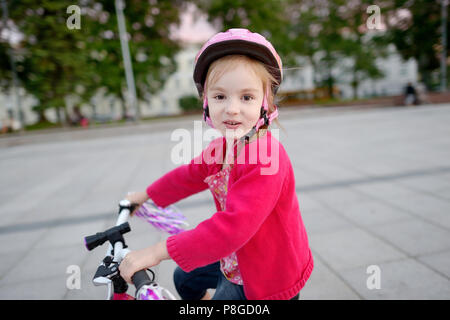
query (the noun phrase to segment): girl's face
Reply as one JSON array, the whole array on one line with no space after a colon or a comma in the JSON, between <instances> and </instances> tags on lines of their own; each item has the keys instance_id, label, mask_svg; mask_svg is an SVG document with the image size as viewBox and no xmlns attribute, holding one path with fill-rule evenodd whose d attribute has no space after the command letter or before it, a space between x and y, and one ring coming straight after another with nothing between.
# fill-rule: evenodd
<instances>
[{"instance_id":1,"label":"girl's face","mask_svg":"<svg viewBox=\"0 0 450 320\"><path fill-rule=\"evenodd\" d=\"M252 129L255 125L259 118L264 94L262 80L257 76L253 70L241 61L236 67L231 70L227 70L218 80L207 89L207 96L209 108L209 114L215 128L221 132L227 139L239 139Z\"/></svg>"}]
</instances>

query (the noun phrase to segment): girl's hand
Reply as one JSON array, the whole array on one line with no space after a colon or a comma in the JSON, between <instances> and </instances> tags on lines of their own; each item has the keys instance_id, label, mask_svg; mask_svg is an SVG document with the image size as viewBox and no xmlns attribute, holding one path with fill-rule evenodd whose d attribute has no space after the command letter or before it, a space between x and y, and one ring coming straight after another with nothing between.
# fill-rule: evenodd
<instances>
[{"instance_id":1,"label":"girl's hand","mask_svg":"<svg viewBox=\"0 0 450 320\"><path fill-rule=\"evenodd\" d=\"M124 280L128 283L132 284L131 277L137 272L144 269L150 268L154 266L159 264L162 260L169 259L170 257L167 251L166 242L162 241L153 246L141 250L133 251L129 252L122 261L119 267L120 274Z\"/></svg>"},{"instance_id":2,"label":"girl's hand","mask_svg":"<svg viewBox=\"0 0 450 320\"><path fill-rule=\"evenodd\" d=\"M133 212L129 213L132 217L136 211L139 207L140 206L149 199L149 198L146 192L131 192L126 195L125 199L129 200L132 204L136 204L138 205Z\"/></svg>"}]
</instances>

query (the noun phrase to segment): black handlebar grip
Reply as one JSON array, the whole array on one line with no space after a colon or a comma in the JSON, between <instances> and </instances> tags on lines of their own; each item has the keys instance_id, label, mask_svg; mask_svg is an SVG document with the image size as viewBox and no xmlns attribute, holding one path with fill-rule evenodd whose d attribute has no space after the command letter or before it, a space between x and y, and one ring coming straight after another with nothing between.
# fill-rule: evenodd
<instances>
[{"instance_id":1,"label":"black handlebar grip","mask_svg":"<svg viewBox=\"0 0 450 320\"><path fill-rule=\"evenodd\" d=\"M152 283L152 281L145 270L141 270L137 272L131 277L132 282L134 285L136 289L136 293L143 285L148 285Z\"/></svg>"},{"instance_id":2,"label":"black handlebar grip","mask_svg":"<svg viewBox=\"0 0 450 320\"><path fill-rule=\"evenodd\" d=\"M84 238L84 243L86 248L90 251L99 246L103 244L107 239L107 237L105 233L103 232L99 232L94 235L88 236Z\"/></svg>"}]
</instances>

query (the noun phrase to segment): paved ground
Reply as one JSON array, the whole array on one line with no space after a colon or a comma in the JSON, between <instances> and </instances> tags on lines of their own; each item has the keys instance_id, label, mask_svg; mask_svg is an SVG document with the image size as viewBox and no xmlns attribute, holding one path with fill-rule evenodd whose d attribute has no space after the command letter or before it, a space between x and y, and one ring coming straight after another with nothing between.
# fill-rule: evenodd
<instances>
[{"instance_id":1,"label":"paved ground","mask_svg":"<svg viewBox=\"0 0 450 320\"><path fill-rule=\"evenodd\" d=\"M281 123L287 131L281 131L280 139L290 155L295 171L299 202L315 260L315 270L301 294L302 299L450 299L450 104L420 107L368 109L340 108L313 110L281 110ZM115 219L117 201L128 191L141 190L161 175L177 165L170 160L171 149L179 142L169 140L174 128L186 128L192 132L194 117L174 121L116 128L34 135L0 139L0 261L0 299L101 299L105 297L104 288L94 287L90 281L107 247L88 253L83 244L83 237L111 226ZM211 195L206 191L178 203L193 227L215 211ZM127 237L130 248L142 248L166 237L137 219L131 221L132 232ZM175 264L166 260L156 270L159 282L174 292L171 276ZM66 285L69 265L79 266L81 271L81 288L69 290ZM381 289L368 289L367 282L374 274L367 274L368 266L378 266Z\"/></svg>"}]
</instances>

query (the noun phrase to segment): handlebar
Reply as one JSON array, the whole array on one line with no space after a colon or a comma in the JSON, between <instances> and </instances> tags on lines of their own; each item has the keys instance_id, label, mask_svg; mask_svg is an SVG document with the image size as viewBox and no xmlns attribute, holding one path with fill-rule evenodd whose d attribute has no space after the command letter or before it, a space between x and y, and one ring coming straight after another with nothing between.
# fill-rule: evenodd
<instances>
[{"instance_id":1,"label":"handlebar","mask_svg":"<svg viewBox=\"0 0 450 320\"><path fill-rule=\"evenodd\" d=\"M141 270L137 272L131 277L132 282L134 285L136 289L136 292L140 292L139 291L142 287L146 285L150 285L153 281L150 278L145 270Z\"/></svg>"},{"instance_id":2,"label":"handlebar","mask_svg":"<svg viewBox=\"0 0 450 320\"><path fill-rule=\"evenodd\" d=\"M90 251L103 244L109 240L108 248L105 257L96 272L93 279L94 285L108 285L108 294L107 299L111 300L117 297L128 299L130 297L125 297L128 285L120 275L118 268L121 262L130 251L127 249L123 235L131 230L130 226L127 221L134 207L128 200L123 200L119 202L119 215L115 226L103 232L99 232L84 238L86 248ZM135 298L140 299L150 300L157 299L164 299L161 293L165 290L157 285L148 275L146 270L140 270L133 275L131 279L136 289ZM175 299L171 293L166 292L170 299Z\"/></svg>"},{"instance_id":3,"label":"handlebar","mask_svg":"<svg viewBox=\"0 0 450 320\"><path fill-rule=\"evenodd\" d=\"M123 239L122 235L127 232L131 231L128 221L119 225L109 229L104 232L99 232L94 235L89 236L85 237L85 244L86 248L90 251L101 245L108 240L112 243L114 243L118 241L122 241Z\"/></svg>"}]
</instances>

